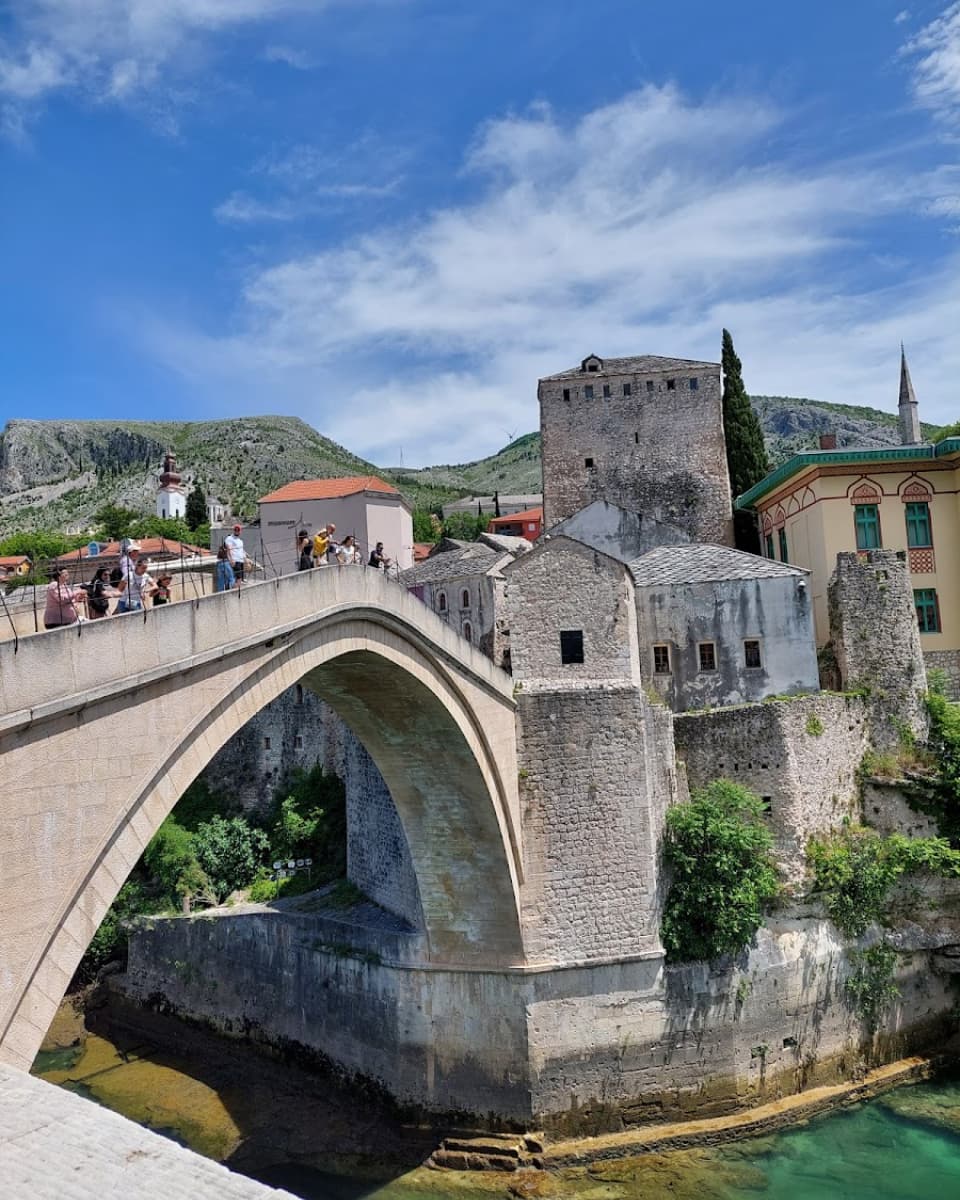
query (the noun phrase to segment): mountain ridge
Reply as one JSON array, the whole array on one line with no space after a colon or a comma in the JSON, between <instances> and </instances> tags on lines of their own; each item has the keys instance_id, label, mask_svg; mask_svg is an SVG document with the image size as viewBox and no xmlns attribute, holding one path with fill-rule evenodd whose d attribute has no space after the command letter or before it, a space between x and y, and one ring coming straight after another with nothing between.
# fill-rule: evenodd
<instances>
[{"instance_id":1,"label":"mountain ridge","mask_svg":"<svg viewBox=\"0 0 960 1200\"><path fill-rule=\"evenodd\" d=\"M415 505L429 508L468 494L540 492L541 486L540 437L538 431L522 435L496 453L468 463L438 465L420 468L380 467L346 449L299 418L269 415L193 422L84 420L44 421L18 417L9 421L0 435L0 535L29 528L87 529L99 507L112 502L145 513L153 512L160 463L167 450L174 452L188 488L201 479L205 489L245 517L255 516L257 498L295 478L377 474L393 483ZM772 467L801 450L816 447L819 433L836 432L839 446L879 447L898 444L897 414L862 406L829 403L803 398L757 395L751 398L763 428ZM931 437L939 427L924 424L924 437Z\"/></svg>"}]
</instances>

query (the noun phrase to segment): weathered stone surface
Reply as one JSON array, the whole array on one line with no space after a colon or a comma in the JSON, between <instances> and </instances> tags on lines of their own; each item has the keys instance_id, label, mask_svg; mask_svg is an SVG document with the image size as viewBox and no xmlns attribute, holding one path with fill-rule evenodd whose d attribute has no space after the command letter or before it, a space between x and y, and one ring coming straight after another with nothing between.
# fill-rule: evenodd
<instances>
[{"instance_id":1,"label":"weathered stone surface","mask_svg":"<svg viewBox=\"0 0 960 1200\"><path fill-rule=\"evenodd\" d=\"M13 1200L109 1200L263 1200L290 1198L290 1194L233 1173L228 1169L75 1094L0 1064L0 1165L3 1194Z\"/></svg>"},{"instance_id":2,"label":"weathered stone surface","mask_svg":"<svg viewBox=\"0 0 960 1200\"><path fill-rule=\"evenodd\" d=\"M550 528L595 500L605 500L631 511L652 515L683 529L696 541L732 544L732 513L723 429L719 364L650 358L643 360L608 360L595 371L572 371L540 380L539 391L544 487L544 529Z\"/></svg>"}]
</instances>

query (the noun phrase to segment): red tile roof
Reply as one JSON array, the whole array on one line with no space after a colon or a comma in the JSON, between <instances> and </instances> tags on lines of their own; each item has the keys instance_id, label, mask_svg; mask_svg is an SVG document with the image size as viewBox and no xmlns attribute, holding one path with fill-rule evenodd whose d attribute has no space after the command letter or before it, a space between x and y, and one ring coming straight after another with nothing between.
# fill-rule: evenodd
<instances>
[{"instance_id":1,"label":"red tile roof","mask_svg":"<svg viewBox=\"0 0 960 1200\"><path fill-rule=\"evenodd\" d=\"M426 559L434 549L435 543L413 543L413 557L414 563L418 563Z\"/></svg>"},{"instance_id":2,"label":"red tile roof","mask_svg":"<svg viewBox=\"0 0 960 1200\"><path fill-rule=\"evenodd\" d=\"M294 481L260 498L260 503L283 501L298 501L340 498L365 491L393 494L399 494L395 487L375 476L366 476Z\"/></svg>"},{"instance_id":3,"label":"red tile roof","mask_svg":"<svg viewBox=\"0 0 960 1200\"><path fill-rule=\"evenodd\" d=\"M21 565L28 560L28 555L12 555L10 556L0 556L0 568L15 568Z\"/></svg>"},{"instance_id":4,"label":"red tile roof","mask_svg":"<svg viewBox=\"0 0 960 1200\"><path fill-rule=\"evenodd\" d=\"M504 516L493 518L489 522L490 526L497 526L503 524L510 524L518 522L529 522L542 521L543 515L543 507L538 507Z\"/></svg>"},{"instance_id":5,"label":"red tile roof","mask_svg":"<svg viewBox=\"0 0 960 1200\"><path fill-rule=\"evenodd\" d=\"M169 558L192 557L198 555L210 555L209 549L170 539L155 537L146 537L137 539L142 555L149 557L165 556ZM120 557L120 544L117 540L109 543L100 543L99 558ZM58 561L66 563L79 559L84 560L90 557L88 547L85 545L80 548L62 555Z\"/></svg>"}]
</instances>

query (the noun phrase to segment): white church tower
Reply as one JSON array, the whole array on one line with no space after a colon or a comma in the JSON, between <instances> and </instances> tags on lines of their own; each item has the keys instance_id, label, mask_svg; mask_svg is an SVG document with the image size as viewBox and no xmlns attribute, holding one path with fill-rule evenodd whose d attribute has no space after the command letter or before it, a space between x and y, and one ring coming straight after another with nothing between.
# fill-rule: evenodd
<instances>
[{"instance_id":1,"label":"white church tower","mask_svg":"<svg viewBox=\"0 0 960 1200\"><path fill-rule=\"evenodd\" d=\"M168 451L164 459L163 470L159 477L159 488L157 496L157 515L162 518L183 518L186 512L186 498L173 453Z\"/></svg>"}]
</instances>

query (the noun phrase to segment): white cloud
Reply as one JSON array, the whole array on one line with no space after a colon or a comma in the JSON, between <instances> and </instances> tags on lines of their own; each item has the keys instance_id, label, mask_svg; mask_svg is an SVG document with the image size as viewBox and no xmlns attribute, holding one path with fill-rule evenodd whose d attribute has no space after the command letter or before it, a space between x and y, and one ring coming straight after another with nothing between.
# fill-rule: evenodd
<instances>
[{"instance_id":1,"label":"white cloud","mask_svg":"<svg viewBox=\"0 0 960 1200\"><path fill-rule=\"evenodd\" d=\"M309 70L314 66L314 62L305 52L286 45L271 45L266 48L264 52L265 61L283 63L297 70Z\"/></svg>"},{"instance_id":2,"label":"white cloud","mask_svg":"<svg viewBox=\"0 0 960 1200\"><path fill-rule=\"evenodd\" d=\"M870 220L906 210L921 211L944 195L941 176L904 185L902 172L880 173L857 163L774 165L761 159L778 115L748 99L690 103L673 88L646 88L566 124L545 107L487 124L468 151L464 169L477 180L479 199L432 212L400 227L382 226L352 240L254 271L243 290L234 333L205 336L169 325L151 329L154 350L208 393L231 394L231 402L298 412L334 438L377 460L448 461L474 457L505 442L507 431L536 427L536 377L572 365L589 351L610 355L646 352L717 358L721 325L733 328L752 389L890 406L895 403L896 349L901 335L912 345L915 380L950 385L960 367L954 334L960 279L955 260L944 261L942 278L923 273L916 288L904 268L873 256L867 239ZM859 282L869 268L872 291Z\"/></svg>"},{"instance_id":3,"label":"white cloud","mask_svg":"<svg viewBox=\"0 0 960 1200\"><path fill-rule=\"evenodd\" d=\"M960 3L955 2L948 5L939 17L926 26L905 45L904 53L915 60L913 88L917 100L948 120L960 119Z\"/></svg>"},{"instance_id":4,"label":"white cloud","mask_svg":"<svg viewBox=\"0 0 960 1200\"><path fill-rule=\"evenodd\" d=\"M7 0L5 15L9 32L0 39L0 96L22 106L21 118L46 96L67 90L98 101L137 102L167 78L175 79L197 68L218 35L288 17L313 18L330 6L380 2L384 0ZM278 46L273 52L293 65L300 52Z\"/></svg>"},{"instance_id":5,"label":"white cloud","mask_svg":"<svg viewBox=\"0 0 960 1200\"><path fill-rule=\"evenodd\" d=\"M894 16L894 23L898 25L905 23L909 20L912 14L909 9L902 9Z\"/></svg>"}]
</instances>

